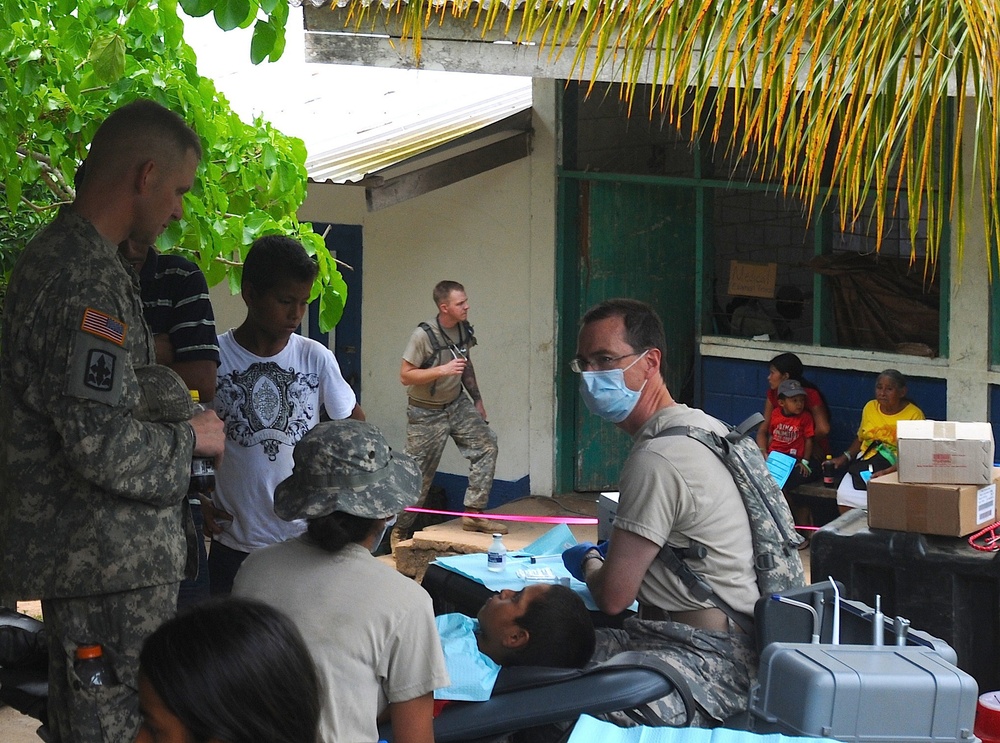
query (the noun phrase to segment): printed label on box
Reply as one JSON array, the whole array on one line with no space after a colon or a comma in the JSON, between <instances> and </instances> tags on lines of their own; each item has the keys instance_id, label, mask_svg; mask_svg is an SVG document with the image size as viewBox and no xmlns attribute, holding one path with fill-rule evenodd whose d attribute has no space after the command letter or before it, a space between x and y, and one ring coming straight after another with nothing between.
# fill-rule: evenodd
<instances>
[{"instance_id":1,"label":"printed label on box","mask_svg":"<svg viewBox=\"0 0 1000 743\"><path fill-rule=\"evenodd\" d=\"M990 522L994 519L996 500L996 484L994 483L977 490L977 523L980 524Z\"/></svg>"}]
</instances>

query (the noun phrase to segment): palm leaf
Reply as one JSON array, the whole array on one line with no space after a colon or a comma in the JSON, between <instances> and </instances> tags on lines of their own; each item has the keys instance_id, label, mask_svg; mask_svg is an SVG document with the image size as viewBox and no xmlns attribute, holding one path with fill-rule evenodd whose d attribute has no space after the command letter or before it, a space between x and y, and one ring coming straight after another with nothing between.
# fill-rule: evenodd
<instances>
[{"instance_id":1,"label":"palm leaf","mask_svg":"<svg viewBox=\"0 0 1000 743\"><path fill-rule=\"evenodd\" d=\"M380 4L349 0L349 18L359 25L383 13L395 16L418 57L423 30L447 13L487 32L503 19L505 32L512 28L515 6L521 9L518 40L535 42L555 60L566 45L576 44L571 74L590 78L589 94L598 78L622 83L621 94L630 106L640 82L654 85L649 117L659 116L678 128L690 121L690 138L707 136L738 158L751 157L754 168L800 198L809 212L835 198L843 222L856 221L874 197L876 243L880 247L886 221L906 201L911 245L915 245L925 218L928 267L934 264L948 224L956 225L951 236L960 256L965 237L965 178L962 143L966 135L973 136L973 177L980 180L991 274L1000 233L1000 201L997 197L1000 132L996 109L1000 88L1000 13L993 0L558 0L516 4L402 0L384 9Z\"/></svg>"}]
</instances>

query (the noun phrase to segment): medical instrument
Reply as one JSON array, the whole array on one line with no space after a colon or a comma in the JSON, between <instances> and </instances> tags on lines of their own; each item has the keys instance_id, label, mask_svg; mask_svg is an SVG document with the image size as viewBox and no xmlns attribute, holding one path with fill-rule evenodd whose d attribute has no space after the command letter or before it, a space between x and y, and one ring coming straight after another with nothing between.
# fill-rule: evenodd
<instances>
[{"instance_id":1,"label":"medical instrument","mask_svg":"<svg viewBox=\"0 0 1000 743\"><path fill-rule=\"evenodd\" d=\"M833 623L831 640L831 644L836 645L840 645L840 598L839 589L835 580L830 576L827 577L833 589L834 594Z\"/></svg>"},{"instance_id":2,"label":"medical instrument","mask_svg":"<svg viewBox=\"0 0 1000 743\"><path fill-rule=\"evenodd\" d=\"M786 597L774 593L771 598L776 601L808 611L812 614L813 626L811 640L812 644L820 644L821 617L814 607L803 602Z\"/></svg>"},{"instance_id":3,"label":"medical instrument","mask_svg":"<svg viewBox=\"0 0 1000 743\"><path fill-rule=\"evenodd\" d=\"M895 639L895 646L907 646L908 635L910 624L909 620L899 616L896 616L894 620L893 627Z\"/></svg>"},{"instance_id":4,"label":"medical instrument","mask_svg":"<svg viewBox=\"0 0 1000 743\"><path fill-rule=\"evenodd\" d=\"M884 646L884 616L881 607L881 596L876 593L875 600L875 609L872 616L872 646Z\"/></svg>"}]
</instances>

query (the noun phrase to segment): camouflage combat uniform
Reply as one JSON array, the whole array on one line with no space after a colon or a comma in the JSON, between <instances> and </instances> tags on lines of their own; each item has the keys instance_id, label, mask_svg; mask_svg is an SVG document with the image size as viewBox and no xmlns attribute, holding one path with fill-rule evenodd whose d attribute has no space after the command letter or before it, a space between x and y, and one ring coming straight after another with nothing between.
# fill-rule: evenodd
<instances>
[{"instance_id":1,"label":"camouflage combat uniform","mask_svg":"<svg viewBox=\"0 0 1000 743\"><path fill-rule=\"evenodd\" d=\"M30 242L13 272L5 306L0 353L0 547L2 553L4 590L22 599L41 598L50 641L50 722L57 741L132 741L138 725L136 690L139 648L144 636L172 614L188 554L184 506L195 434L183 420L191 415L190 399L172 422L146 422L138 414L157 392L141 385L135 368L154 363L153 338L143 318L136 275L90 223L65 207L51 224ZM89 642L101 643L120 684L98 689L82 688L72 667L75 646Z\"/></svg>"},{"instance_id":2,"label":"camouflage combat uniform","mask_svg":"<svg viewBox=\"0 0 1000 743\"><path fill-rule=\"evenodd\" d=\"M483 419L462 387L460 377L442 377L431 384L410 387L408 392L406 453L416 460L422 472L421 496L416 505L423 506L449 436L454 440L462 456L470 461L470 473L463 505L477 511L485 510L492 487L498 451L496 434ZM416 327L402 358L417 367L428 368L445 364L458 354L468 357L469 349L478 343L468 323L462 322L454 330L458 336L451 338L435 319L425 324L437 335L439 350L435 351L423 327ZM396 527L400 535L411 535L416 514L405 512L399 515Z\"/></svg>"},{"instance_id":3,"label":"camouflage combat uniform","mask_svg":"<svg viewBox=\"0 0 1000 743\"><path fill-rule=\"evenodd\" d=\"M644 620L634 617L625 620L623 629L597 629L597 642L592 661L603 661L623 651L646 651L664 660L688 680L697 709L690 725L700 727L713 727L746 709L748 690L756 677L758 657L752 638L747 635L703 630L678 622ZM684 725L685 710L679 694L673 693L649 704L665 724L673 726ZM620 712L607 715L610 720L622 726L630 726L636 724L626 714Z\"/></svg>"}]
</instances>

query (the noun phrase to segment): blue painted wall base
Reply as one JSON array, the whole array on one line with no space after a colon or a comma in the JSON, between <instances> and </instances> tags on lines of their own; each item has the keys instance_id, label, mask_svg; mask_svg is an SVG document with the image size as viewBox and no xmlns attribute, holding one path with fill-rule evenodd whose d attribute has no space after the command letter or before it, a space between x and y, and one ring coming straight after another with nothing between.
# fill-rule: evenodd
<instances>
[{"instance_id":1,"label":"blue painted wall base","mask_svg":"<svg viewBox=\"0 0 1000 743\"><path fill-rule=\"evenodd\" d=\"M703 357L701 366L703 395L702 406L706 412L731 424L738 424L755 412L762 412L768 386L767 378L769 370L768 363L715 357ZM818 387L826 400L831 420L830 444L832 452L839 452L846 448L855 437L864 405L874 397L877 374L827 368L807 368L804 376ZM928 419L946 420L946 383L942 379L920 378L908 378L908 395L923 411Z\"/></svg>"},{"instance_id":2,"label":"blue painted wall base","mask_svg":"<svg viewBox=\"0 0 1000 743\"><path fill-rule=\"evenodd\" d=\"M494 480L488 503L488 508L494 508L514 500L530 495L530 477L526 476L516 481ZM445 491L449 510L462 511L464 507L463 500L468 484L468 476L437 472L432 484L442 487Z\"/></svg>"}]
</instances>

